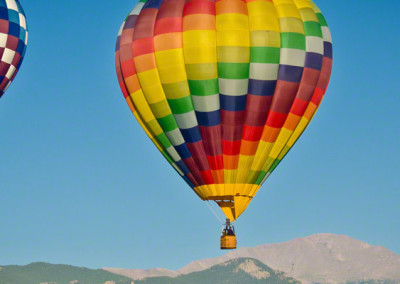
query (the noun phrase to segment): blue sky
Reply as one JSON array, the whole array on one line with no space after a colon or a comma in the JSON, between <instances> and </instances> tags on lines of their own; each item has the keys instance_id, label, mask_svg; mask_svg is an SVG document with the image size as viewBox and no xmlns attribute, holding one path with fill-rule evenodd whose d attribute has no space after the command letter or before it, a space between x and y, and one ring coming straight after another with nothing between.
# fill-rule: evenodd
<instances>
[{"instance_id":1,"label":"blue sky","mask_svg":"<svg viewBox=\"0 0 400 284\"><path fill-rule=\"evenodd\" d=\"M27 16L30 34L27 52L19 74L0 102L0 264L25 264L35 261L70 264L95 268L106 267L143 268L162 267L177 269L194 260L222 255L218 243L221 226L205 204L193 193L161 156L140 128L123 99L114 71L114 45L119 26L136 1L79 1L21 0ZM328 20L334 40L334 65L330 86L321 107L311 125L290 153L263 186L247 210L236 223L239 246L254 246L266 243L281 242L318 233L343 234L376 245L382 245L400 255L400 184L399 177L400 81L398 77L400 62L398 52L400 22L397 17L400 4L397 0L371 1L354 0L344 1L318 0L317 3Z\"/></svg>"}]
</instances>

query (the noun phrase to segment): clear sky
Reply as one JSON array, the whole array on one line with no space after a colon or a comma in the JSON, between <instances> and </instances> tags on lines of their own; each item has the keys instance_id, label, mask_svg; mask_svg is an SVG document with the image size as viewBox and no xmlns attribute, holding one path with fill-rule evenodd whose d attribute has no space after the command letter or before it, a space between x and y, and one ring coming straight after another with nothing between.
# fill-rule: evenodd
<instances>
[{"instance_id":1,"label":"clear sky","mask_svg":"<svg viewBox=\"0 0 400 284\"><path fill-rule=\"evenodd\" d=\"M114 69L114 44L120 25L136 1L80 1L20 0L26 12L30 32L27 53L20 72L0 103L0 264L25 264L36 261L69 264L94 268L107 267L142 268L162 267L178 270L190 261L222 255L219 249L220 223L160 155L134 119L120 92ZM400 1L396 0L373 1L355 0L341 1L315 0L328 20L334 40L334 63L331 83L321 107L309 128L289 154L263 186L247 210L236 223L239 247L286 241L318 233L344 234L374 245L382 245L400 255L400 139L399 20Z\"/></svg>"}]
</instances>

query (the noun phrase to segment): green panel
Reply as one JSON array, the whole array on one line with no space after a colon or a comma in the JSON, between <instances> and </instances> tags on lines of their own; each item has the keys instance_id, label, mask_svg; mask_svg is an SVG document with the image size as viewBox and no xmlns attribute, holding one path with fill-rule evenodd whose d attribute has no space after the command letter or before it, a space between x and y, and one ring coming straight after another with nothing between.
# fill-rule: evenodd
<instances>
[{"instance_id":1,"label":"green panel","mask_svg":"<svg viewBox=\"0 0 400 284\"><path fill-rule=\"evenodd\" d=\"M261 171L255 182L256 184L260 185L263 180L265 177L267 173L268 172L262 171Z\"/></svg>"},{"instance_id":2,"label":"green panel","mask_svg":"<svg viewBox=\"0 0 400 284\"><path fill-rule=\"evenodd\" d=\"M272 173L277 167L281 161L282 160L276 159L271 167L270 166L269 172Z\"/></svg>"},{"instance_id":3,"label":"green panel","mask_svg":"<svg viewBox=\"0 0 400 284\"><path fill-rule=\"evenodd\" d=\"M304 25L306 36L314 36L322 38L322 35L321 26L319 23L311 21L307 21L309 22L304 22Z\"/></svg>"},{"instance_id":4,"label":"green panel","mask_svg":"<svg viewBox=\"0 0 400 284\"><path fill-rule=\"evenodd\" d=\"M318 13L316 14L317 16L321 26L328 26L328 25L324 17L321 13Z\"/></svg>"},{"instance_id":5,"label":"green panel","mask_svg":"<svg viewBox=\"0 0 400 284\"><path fill-rule=\"evenodd\" d=\"M251 47L251 52L250 61L254 63L270 63L279 64L280 60L280 48L272 47L262 47L256 46L258 47Z\"/></svg>"},{"instance_id":6,"label":"green panel","mask_svg":"<svg viewBox=\"0 0 400 284\"><path fill-rule=\"evenodd\" d=\"M173 114L179 114L186 113L190 111L194 110L194 109L191 97L189 96L187 96L182 98L176 99L172 99L168 100L168 102L172 111Z\"/></svg>"},{"instance_id":7,"label":"green panel","mask_svg":"<svg viewBox=\"0 0 400 284\"><path fill-rule=\"evenodd\" d=\"M162 133L157 136L156 137L162 146L166 149L172 146L172 145L165 133Z\"/></svg>"},{"instance_id":8,"label":"green panel","mask_svg":"<svg viewBox=\"0 0 400 284\"><path fill-rule=\"evenodd\" d=\"M218 65L218 73L220 78L229 79L247 79L249 76L249 63L223 63L219 62Z\"/></svg>"},{"instance_id":9,"label":"green panel","mask_svg":"<svg viewBox=\"0 0 400 284\"><path fill-rule=\"evenodd\" d=\"M306 49L306 42L305 35L297 33L282 33L281 36L281 44L282 48L288 48L304 50Z\"/></svg>"},{"instance_id":10,"label":"green panel","mask_svg":"<svg viewBox=\"0 0 400 284\"><path fill-rule=\"evenodd\" d=\"M219 92L218 79L211 79L209 80L191 80L187 81L189 82L190 91L192 95L201 96L205 96L218 94Z\"/></svg>"},{"instance_id":11,"label":"green panel","mask_svg":"<svg viewBox=\"0 0 400 284\"><path fill-rule=\"evenodd\" d=\"M179 128L178 127L175 120L174 116L171 114L161 118L157 118L157 120L164 131L164 132L168 132L173 130L177 128Z\"/></svg>"}]
</instances>

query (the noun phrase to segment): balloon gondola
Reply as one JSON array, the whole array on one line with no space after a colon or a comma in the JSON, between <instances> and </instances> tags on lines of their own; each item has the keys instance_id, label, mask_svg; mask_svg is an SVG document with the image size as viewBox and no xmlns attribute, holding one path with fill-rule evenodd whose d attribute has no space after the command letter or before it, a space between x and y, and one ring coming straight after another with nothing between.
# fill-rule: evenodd
<instances>
[{"instance_id":1,"label":"balloon gondola","mask_svg":"<svg viewBox=\"0 0 400 284\"><path fill-rule=\"evenodd\" d=\"M332 46L330 32L322 13L311 0L140 0L123 23L117 39L115 58L118 79L126 101L141 126L166 159L200 198L205 201L214 201L230 221L225 224L226 231L248 206L260 187L275 169L307 127L319 106L328 86L332 65ZM221 236L221 248L236 248L236 236L226 234Z\"/></svg>"}]
</instances>

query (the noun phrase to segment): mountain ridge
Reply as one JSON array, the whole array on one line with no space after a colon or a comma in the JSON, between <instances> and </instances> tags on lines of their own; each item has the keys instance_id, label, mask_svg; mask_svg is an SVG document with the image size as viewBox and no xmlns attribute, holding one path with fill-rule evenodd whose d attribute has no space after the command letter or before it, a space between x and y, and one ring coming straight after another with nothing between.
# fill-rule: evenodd
<instances>
[{"instance_id":1,"label":"mountain ridge","mask_svg":"<svg viewBox=\"0 0 400 284\"><path fill-rule=\"evenodd\" d=\"M243 247L219 257L194 261L176 271L166 269L136 270L130 270L107 268L102 268L107 271L120 274L135 280L143 279L145 277L155 277L165 276L174 277L204 270L229 260L244 257L253 258L276 270L283 271L293 278L298 279L305 283L340 283L375 280L391 280L400 282L400 256L381 246L373 246L367 243L353 239L347 236L323 233L301 238L297 238L287 242L261 245L253 248Z\"/></svg>"}]
</instances>

